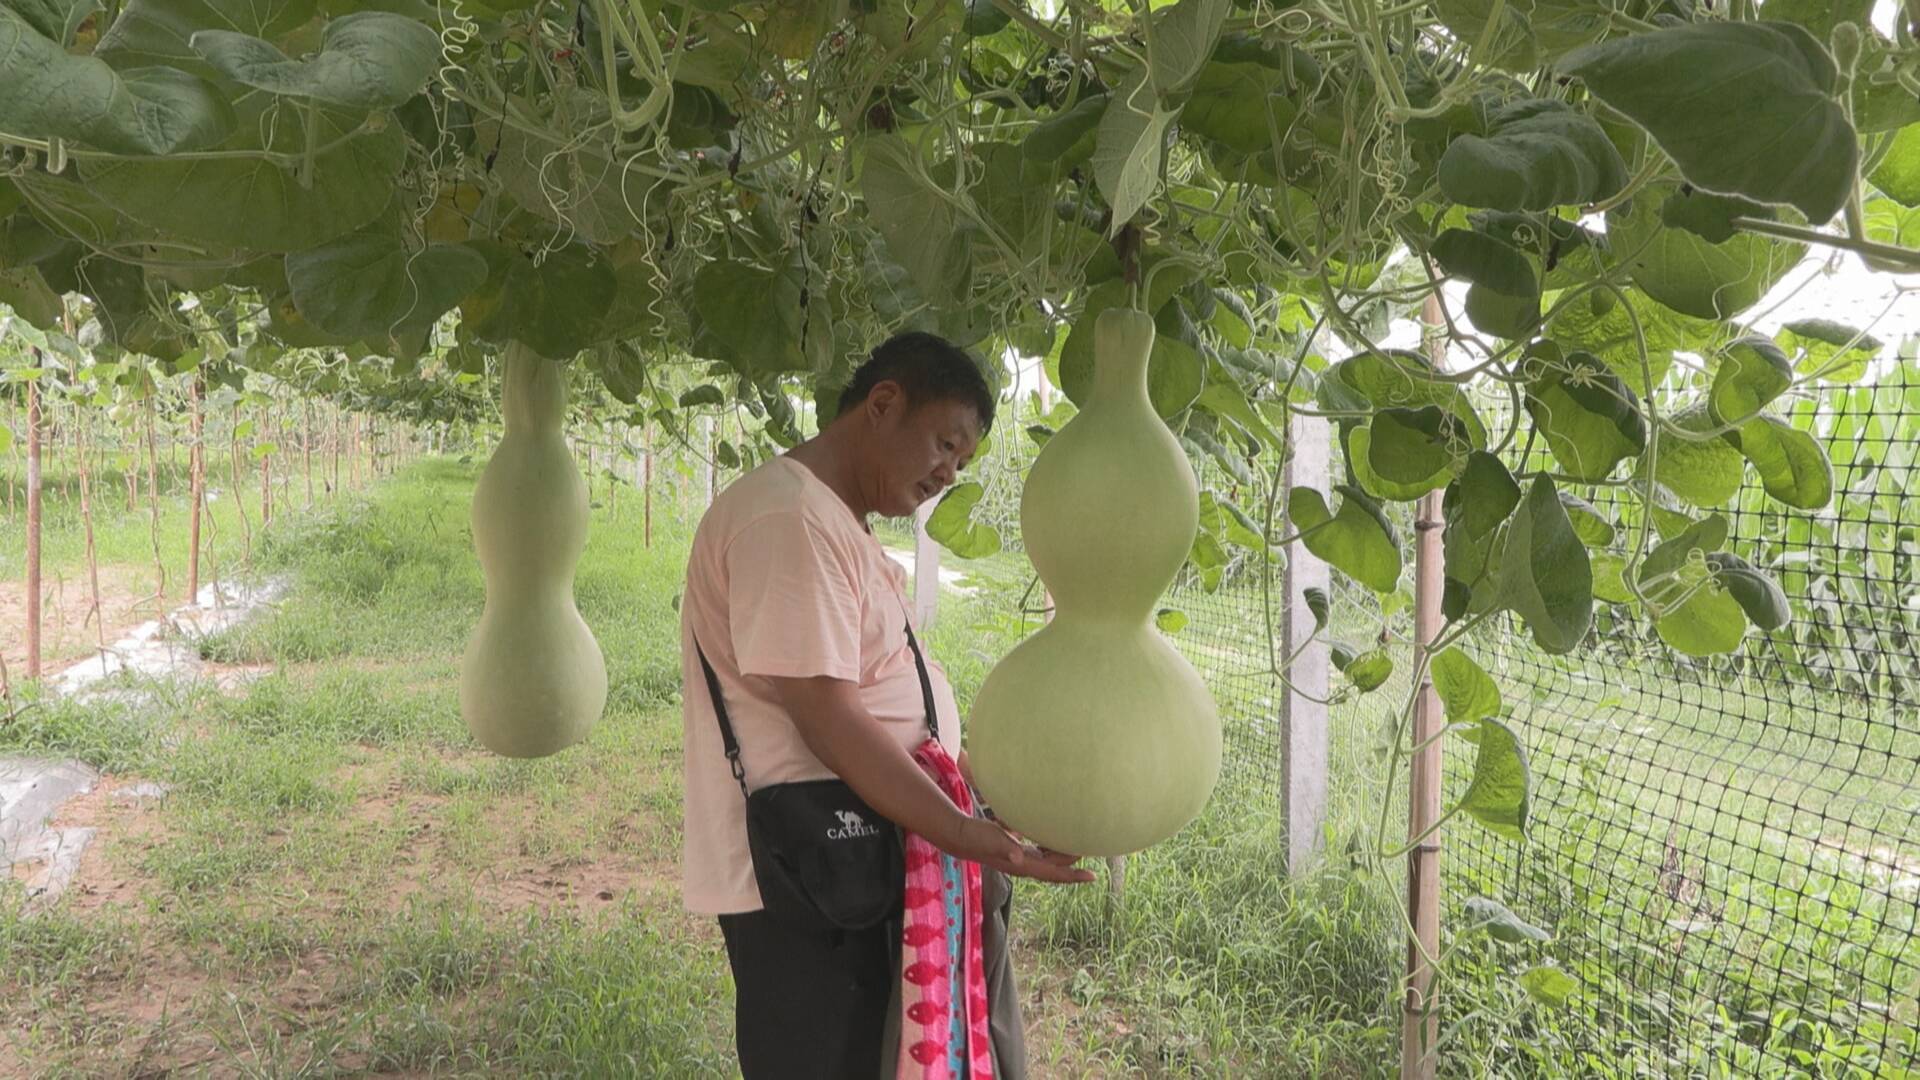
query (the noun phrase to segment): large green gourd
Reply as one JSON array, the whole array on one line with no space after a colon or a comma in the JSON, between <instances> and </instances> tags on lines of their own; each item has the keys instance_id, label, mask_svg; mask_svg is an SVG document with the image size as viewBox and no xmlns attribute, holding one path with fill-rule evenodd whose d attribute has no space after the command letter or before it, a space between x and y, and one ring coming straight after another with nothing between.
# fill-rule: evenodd
<instances>
[{"instance_id":1,"label":"large green gourd","mask_svg":"<svg viewBox=\"0 0 1920 1080\"><path fill-rule=\"evenodd\" d=\"M969 755L980 792L1006 824L1045 847L1087 856L1121 855L1150 846L1177 832L1203 808L1218 778L1222 738L1215 706L1197 673L1156 630L1151 615L1189 552L1198 521L1197 489L1187 458L1148 400L1146 374L1155 325L1143 312L1110 308L1097 316L1095 383L1085 408L1048 442L1031 468L1021 503L1021 528L1028 555L1056 601L1053 621L1012 650L991 672L976 697L970 721Z\"/></svg>"},{"instance_id":2,"label":"large green gourd","mask_svg":"<svg viewBox=\"0 0 1920 1080\"><path fill-rule=\"evenodd\" d=\"M459 688L461 709L470 731L486 748L507 757L528 758L556 753L582 738L601 714L607 696L607 678L601 649L573 603L573 574L585 542L588 514L586 490L562 434L566 391L558 366L516 343L506 349L501 403L505 433L479 479L472 505L472 531L486 583L486 607L464 654Z\"/></svg>"}]
</instances>

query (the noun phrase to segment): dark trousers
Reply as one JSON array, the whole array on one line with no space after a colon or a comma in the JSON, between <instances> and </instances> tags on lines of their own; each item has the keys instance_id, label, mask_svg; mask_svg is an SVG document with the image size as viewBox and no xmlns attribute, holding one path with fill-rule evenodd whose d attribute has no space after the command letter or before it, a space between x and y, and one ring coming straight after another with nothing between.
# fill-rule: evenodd
<instances>
[{"instance_id":1,"label":"dark trousers","mask_svg":"<svg viewBox=\"0 0 1920 1080\"><path fill-rule=\"evenodd\" d=\"M892 919L866 931L813 934L793 931L763 912L719 916L736 988L736 1046L744 1080L863 1080L892 1077L899 1046L900 923ZM983 875L984 945L996 1080L1026 1080L1026 1059L1022 1015L1006 937L1013 889L1005 876L990 870Z\"/></svg>"},{"instance_id":2,"label":"dark trousers","mask_svg":"<svg viewBox=\"0 0 1920 1080\"><path fill-rule=\"evenodd\" d=\"M866 1080L880 1076L882 1043L898 973L896 945L901 925L891 919L869 930L815 934L793 931L762 911L719 917L736 988L736 1041L743 1080Z\"/></svg>"}]
</instances>

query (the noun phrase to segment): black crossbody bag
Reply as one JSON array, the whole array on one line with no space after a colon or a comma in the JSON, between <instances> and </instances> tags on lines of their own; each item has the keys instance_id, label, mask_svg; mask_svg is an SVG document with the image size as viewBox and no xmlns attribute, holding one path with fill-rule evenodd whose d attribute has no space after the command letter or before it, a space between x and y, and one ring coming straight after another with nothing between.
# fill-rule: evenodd
<instances>
[{"instance_id":1,"label":"black crossbody bag","mask_svg":"<svg viewBox=\"0 0 1920 1080\"><path fill-rule=\"evenodd\" d=\"M738 744L714 669L696 643L729 763L746 801L746 827L753 870L767 913L797 930L813 932L867 929L902 911L904 895L904 845L900 828L874 811L844 781L837 778L772 784L749 792ZM937 717L930 678L919 646L909 625L906 632L920 679L928 737L938 740Z\"/></svg>"}]
</instances>

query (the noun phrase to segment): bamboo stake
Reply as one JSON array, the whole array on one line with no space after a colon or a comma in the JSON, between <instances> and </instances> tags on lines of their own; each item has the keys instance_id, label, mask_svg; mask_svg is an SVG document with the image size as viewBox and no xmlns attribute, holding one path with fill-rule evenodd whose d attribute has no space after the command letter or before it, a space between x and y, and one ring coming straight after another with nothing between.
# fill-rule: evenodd
<instances>
[{"instance_id":1,"label":"bamboo stake","mask_svg":"<svg viewBox=\"0 0 1920 1080\"><path fill-rule=\"evenodd\" d=\"M38 679L41 674L41 574L41 532L42 520L40 404L37 380L27 382L27 410L26 491L27 511L26 594L27 678ZM36 367L42 363L39 350L35 348Z\"/></svg>"},{"instance_id":2,"label":"bamboo stake","mask_svg":"<svg viewBox=\"0 0 1920 1080\"><path fill-rule=\"evenodd\" d=\"M653 518L653 456L650 421L643 423L643 476L644 498L644 523L643 546L650 549Z\"/></svg>"},{"instance_id":3,"label":"bamboo stake","mask_svg":"<svg viewBox=\"0 0 1920 1080\"><path fill-rule=\"evenodd\" d=\"M230 440L230 491L234 506L242 527L243 537L243 564L251 564L251 524L245 512L240 469L240 440L239 435L240 407L237 400L231 409Z\"/></svg>"},{"instance_id":4,"label":"bamboo stake","mask_svg":"<svg viewBox=\"0 0 1920 1080\"><path fill-rule=\"evenodd\" d=\"M90 493L90 469L88 461L88 447L80 405L76 404L73 409L74 417L75 451L78 468L80 503L85 542L85 552L89 577L90 601L88 612L82 623L83 630L89 618L94 622L98 645L103 655L106 649L104 638L104 614L99 583L98 561Z\"/></svg>"},{"instance_id":5,"label":"bamboo stake","mask_svg":"<svg viewBox=\"0 0 1920 1080\"><path fill-rule=\"evenodd\" d=\"M149 393L145 400L146 446L147 453L150 541L157 577L155 600L164 601L167 583L167 574L161 550L159 531L160 515L160 500L157 479L157 453L155 435L154 393Z\"/></svg>"},{"instance_id":6,"label":"bamboo stake","mask_svg":"<svg viewBox=\"0 0 1920 1080\"><path fill-rule=\"evenodd\" d=\"M1408 912L1412 931L1408 944L1402 1031L1402 1080L1433 1080L1437 1074L1439 1010L1433 996L1434 963L1439 955L1440 833L1432 828L1442 814L1442 706L1432 684L1428 652L1444 624L1441 607L1443 590L1442 509L1440 493L1433 491L1418 501L1416 512L1415 619L1415 669L1422 677L1415 704L1412 737L1416 750L1410 763L1409 824ZM1424 316L1436 369L1445 371L1445 340L1434 329L1446 325L1437 297L1428 297Z\"/></svg>"},{"instance_id":7,"label":"bamboo stake","mask_svg":"<svg viewBox=\"0 0 1920 1080\"><path fill-rule=\"evenodd\" d=\"M204 501L204 459L202 441L204 420L201 406L202 382L200 375L196 370L190 388L190 412L191 442L189 448L190 488L190 546L186 586L188 603L196 603L199 589L201 523Z\"/></svg>"},{"instance_id":8,"label":"bamboo stake","mask_svg":"<svg viewBox=\"0 0 1920 1080\"><path fill-rule=\"evenodd\" d=\"M303 429L301 439L305 479L305 509L311 510L313 505L313 485L312 444L313 432L311 400L303 398Z\"/></svg>"}]
</instances>

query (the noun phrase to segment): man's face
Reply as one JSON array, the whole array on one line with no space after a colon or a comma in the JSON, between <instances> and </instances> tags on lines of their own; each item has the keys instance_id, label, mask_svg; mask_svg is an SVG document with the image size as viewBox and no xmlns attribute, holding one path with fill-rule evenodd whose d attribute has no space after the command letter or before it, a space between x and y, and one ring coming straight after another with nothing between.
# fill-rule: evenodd
<instances>
[{"instance_id":1,"label":"man's face","mask_svg":"<svg viewBox=\"0 0 1920 1080\"><path fill-rule=\"evenodd\" d=\"M873 389L864 406L875 426L874 457L867 471L869 505L877 512L890 517L910 516L919 505L940 495L956 481L958 472L972 460L980 439L980 420L974 406L957 400L937 401L914 407L895 383L883 382Z\"/></svg>"}]
</instances>

